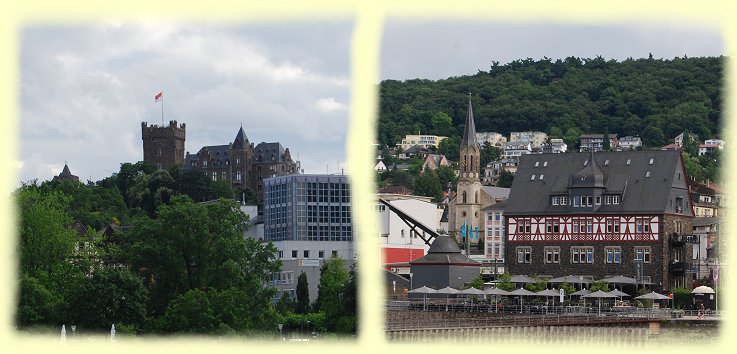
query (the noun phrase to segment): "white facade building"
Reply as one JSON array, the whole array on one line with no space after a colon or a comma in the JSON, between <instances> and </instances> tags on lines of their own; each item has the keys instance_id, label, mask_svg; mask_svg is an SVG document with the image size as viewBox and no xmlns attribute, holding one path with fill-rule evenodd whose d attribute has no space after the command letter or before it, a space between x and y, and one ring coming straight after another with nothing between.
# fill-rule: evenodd
<instances>
[{"instance_id":1,"label":"white facade building","mask_svg":"<svg viewBox=\"0 0 737 354\"><path fill-rule=\"evenodd\" d=\"M528 132L511 132L509 142L529 141L533 148L541 148L543 143L548 139L548 135L546 133L542 132L526 131Z\"/></svg>"},{"instance_id":2,"label":"white facade building","mask_svg":"<svg viewBox=\"0 0 737 354\"><path fill-rule=\"evenodd\" d=\"M501 147L507 142L507 138L501 134L494 132L479 132L481 133L476 133L476 137L479 144L482 148L487 141L491 146Z\"/></svg>"},{"instance_id":3,"label":"white facade building","mask_svg":"<svg viewBox=\"0 0 737 354\"><path fill-rule=\"evenodd\" d=\"M389 265L408 262L421 257L425 255L429 247L420 236L423 231L416 229L420 234L413 232L410 226L406 223L396 214L383 204L377 201L376 208L379 218L380 241L384 263ZM440 228L440 220L443 210L430 201L430 197L383 194L378 194L377 197L389 202L392 206L400 210L425 226L437 232ZM409 267L401 269L397 272L408 271Z\"/></svg>"},{"instance_id":4,"label":"white facade building","mask_svg":"<svg viewBox=\"0 0 737 354\"><path fill-rule=\"evenodd\" d=\"M413 146L418 145L425 148L429 148L432 147L437 148L440 142L448 137L443 136L427 135L406 135L399 145L403 150L407 150Z\"/></svg>"},{"instance_id":5,"label":"white facade building","mask_svg":"<svg viewBox=\"0 0 737 354\"><path fill-rule=\"evenodd\" d=\"M509 142L504 144L503 153L503 158L518 158L519 156L532 153L532 143L529 141L517 141L513 142Z\"/></svg>"}]
</instances>

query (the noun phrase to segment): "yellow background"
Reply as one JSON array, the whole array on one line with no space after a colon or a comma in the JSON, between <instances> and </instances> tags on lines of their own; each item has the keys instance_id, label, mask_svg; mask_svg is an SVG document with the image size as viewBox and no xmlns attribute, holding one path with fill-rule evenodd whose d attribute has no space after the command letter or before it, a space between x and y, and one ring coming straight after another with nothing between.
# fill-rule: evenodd
<instances>
[{"instance_id":1,"label":"yellow background","mask_svg":"<svg viewBox=\"0 0 737 354\"><path fill-rule=\"evenodd\" d=\"M446 352L451 351L538 352L559 351L609 353L621 353L644 348L612 347L600 344L556 346L525 342L517 344L470 343L422 344L387 343L383 335L383 288L378 247L375 242L375 213L372 206L373 167L377 97L376 85L380 80L379 54L384 20L388 18L420 21L447 20L470 21L541 21L580 24L644 22L713 26L721 28L725 41L725 56L733 53L737 7L728 1L549 1L201 1L125 1L113 3L109 1L29 1L4 1L0 7L0 118L3 124L0 133L0 235L0 329L2 352L97 352L111 353L136 352L216 352L220 353L251 352L289 353L302 352L338 353L355 352ZM120 336L114 344L102 338L94 342L59 343L59 336L45 338L18 335L13 328L15 277L15 225L11 194L18 181L16 166L20 115L19 109L19 32L25 26L61 24L92 24L105 20L156 22L240 23L257 21L275 24L314 19L325 20L355 20L351 56L352 73L351 122L348 133L348 159L351 167L357 237L360 253L360 333L357 340L332 343L283 343L182 338L158 340L146 339L123 340ZM735 352L734 300L737 296L730 269L721 269L720 283L729 285L720 300L720 308L732 312L722 324L720 339L711 344L688 343L644 350L673 353ZM725 138L728 152L735 146L734 82L735 72L731 59L726 68ZM721 237L727 237L727 246L734 246L734 223L729 222ZM730 175L734 165L734 154L729 153L725 174ZM734 258L734 248L726 247L725 264ZM728 194L733 195L734 183L725 177Z\"/></svg>"}]
</instances>

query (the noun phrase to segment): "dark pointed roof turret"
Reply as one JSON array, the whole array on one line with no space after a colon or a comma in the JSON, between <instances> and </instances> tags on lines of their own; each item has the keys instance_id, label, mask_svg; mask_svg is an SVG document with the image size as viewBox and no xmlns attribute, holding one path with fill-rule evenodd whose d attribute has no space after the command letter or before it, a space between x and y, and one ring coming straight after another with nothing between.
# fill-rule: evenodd
<instances>
[{"instance_id":1,"label":"dark pointed roof turret","mask_svg":"<svg viewBox=\"0 0 737 354\"><path fill-rule=\"evenodd\" d=\"M468 110L467 118L465 124L464 134L461 146L473 146L478 144L476 137L476 132L473 114L471 99L471 93L469 93L468 107L467 112Z\"/></svg>"},{"instance_id":2,"label":"dark pointed roof turret","mask_svg":"<svg viewBox=\"0 0 737 354\"><path fill-rule=\"evenodd\" d=\"M248 139L241 125L240 129L239 130L233 143L233 148L243 149L249 145Z\"/></svg>"},{"instance_id":3,"label":"dark pointed roof turret","mask_svg":"<svg viewBox=\"0 0 737 354\"><path fill-rule=\"evenodd\" d=\"M585 188L589 187L600 188L604 188L604 177L602 172L594 158L594 154L592 151L588 160L586 160L585 166L577 172L571 177L570 186L573 187L580 187Z\"/></svg>"}]
</instances>

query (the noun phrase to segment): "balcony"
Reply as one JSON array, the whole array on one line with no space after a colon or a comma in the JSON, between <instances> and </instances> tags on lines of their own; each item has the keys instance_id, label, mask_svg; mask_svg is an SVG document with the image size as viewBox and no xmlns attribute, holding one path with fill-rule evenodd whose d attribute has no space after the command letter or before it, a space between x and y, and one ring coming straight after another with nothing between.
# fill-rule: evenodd
<instances>
[{"instance_id":1,"label":"balcony","mask_svg":"<svg viewBox=\"0 0 737 354\"><path fill-rule=\"evenodd\" d=\"M685 274L686 270L689 269L690 271L690 265L684 262L674 261L676 262L671 262L669 268L672 275L681 275Z\"/></svg>"},{"instance_id":2,"label":"balcony","mask_svg":"<svg viewBox=\"0 0 737 354\"><path fill-rule=\"evenodd\" d=\"M699 244L700 242L700 236L698 235L685 235L685 242L691 244Z\"/></svg>"},{"instance_id":3,"label":"balcony","mask_svg":"<svg viewBox=\"0 0 737 354\"><path fill-rule=\"evenodd\" d=\"M681 247L685 245L686 241L686 239L684 236L674 232L674 233L671 234L670 240L671 246L677 247Z\"/></svg>"}]
</instances>

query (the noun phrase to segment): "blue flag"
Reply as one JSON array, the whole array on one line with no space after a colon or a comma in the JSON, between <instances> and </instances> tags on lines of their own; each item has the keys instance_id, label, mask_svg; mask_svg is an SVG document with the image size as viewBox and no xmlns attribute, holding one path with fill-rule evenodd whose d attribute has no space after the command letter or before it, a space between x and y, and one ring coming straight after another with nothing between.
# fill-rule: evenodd
<instances>
[{"instance_id":1,"label":"blue flag","mask_svg":"<svg viewBox=\"0 0 737 354\"><path fill-rule=\"evenodd\" d=\"M464 238L465 240L466 234L466 223L464 220L464 224L462 226L461 230L462 238Z\"/></svg>"}]
</instances>

